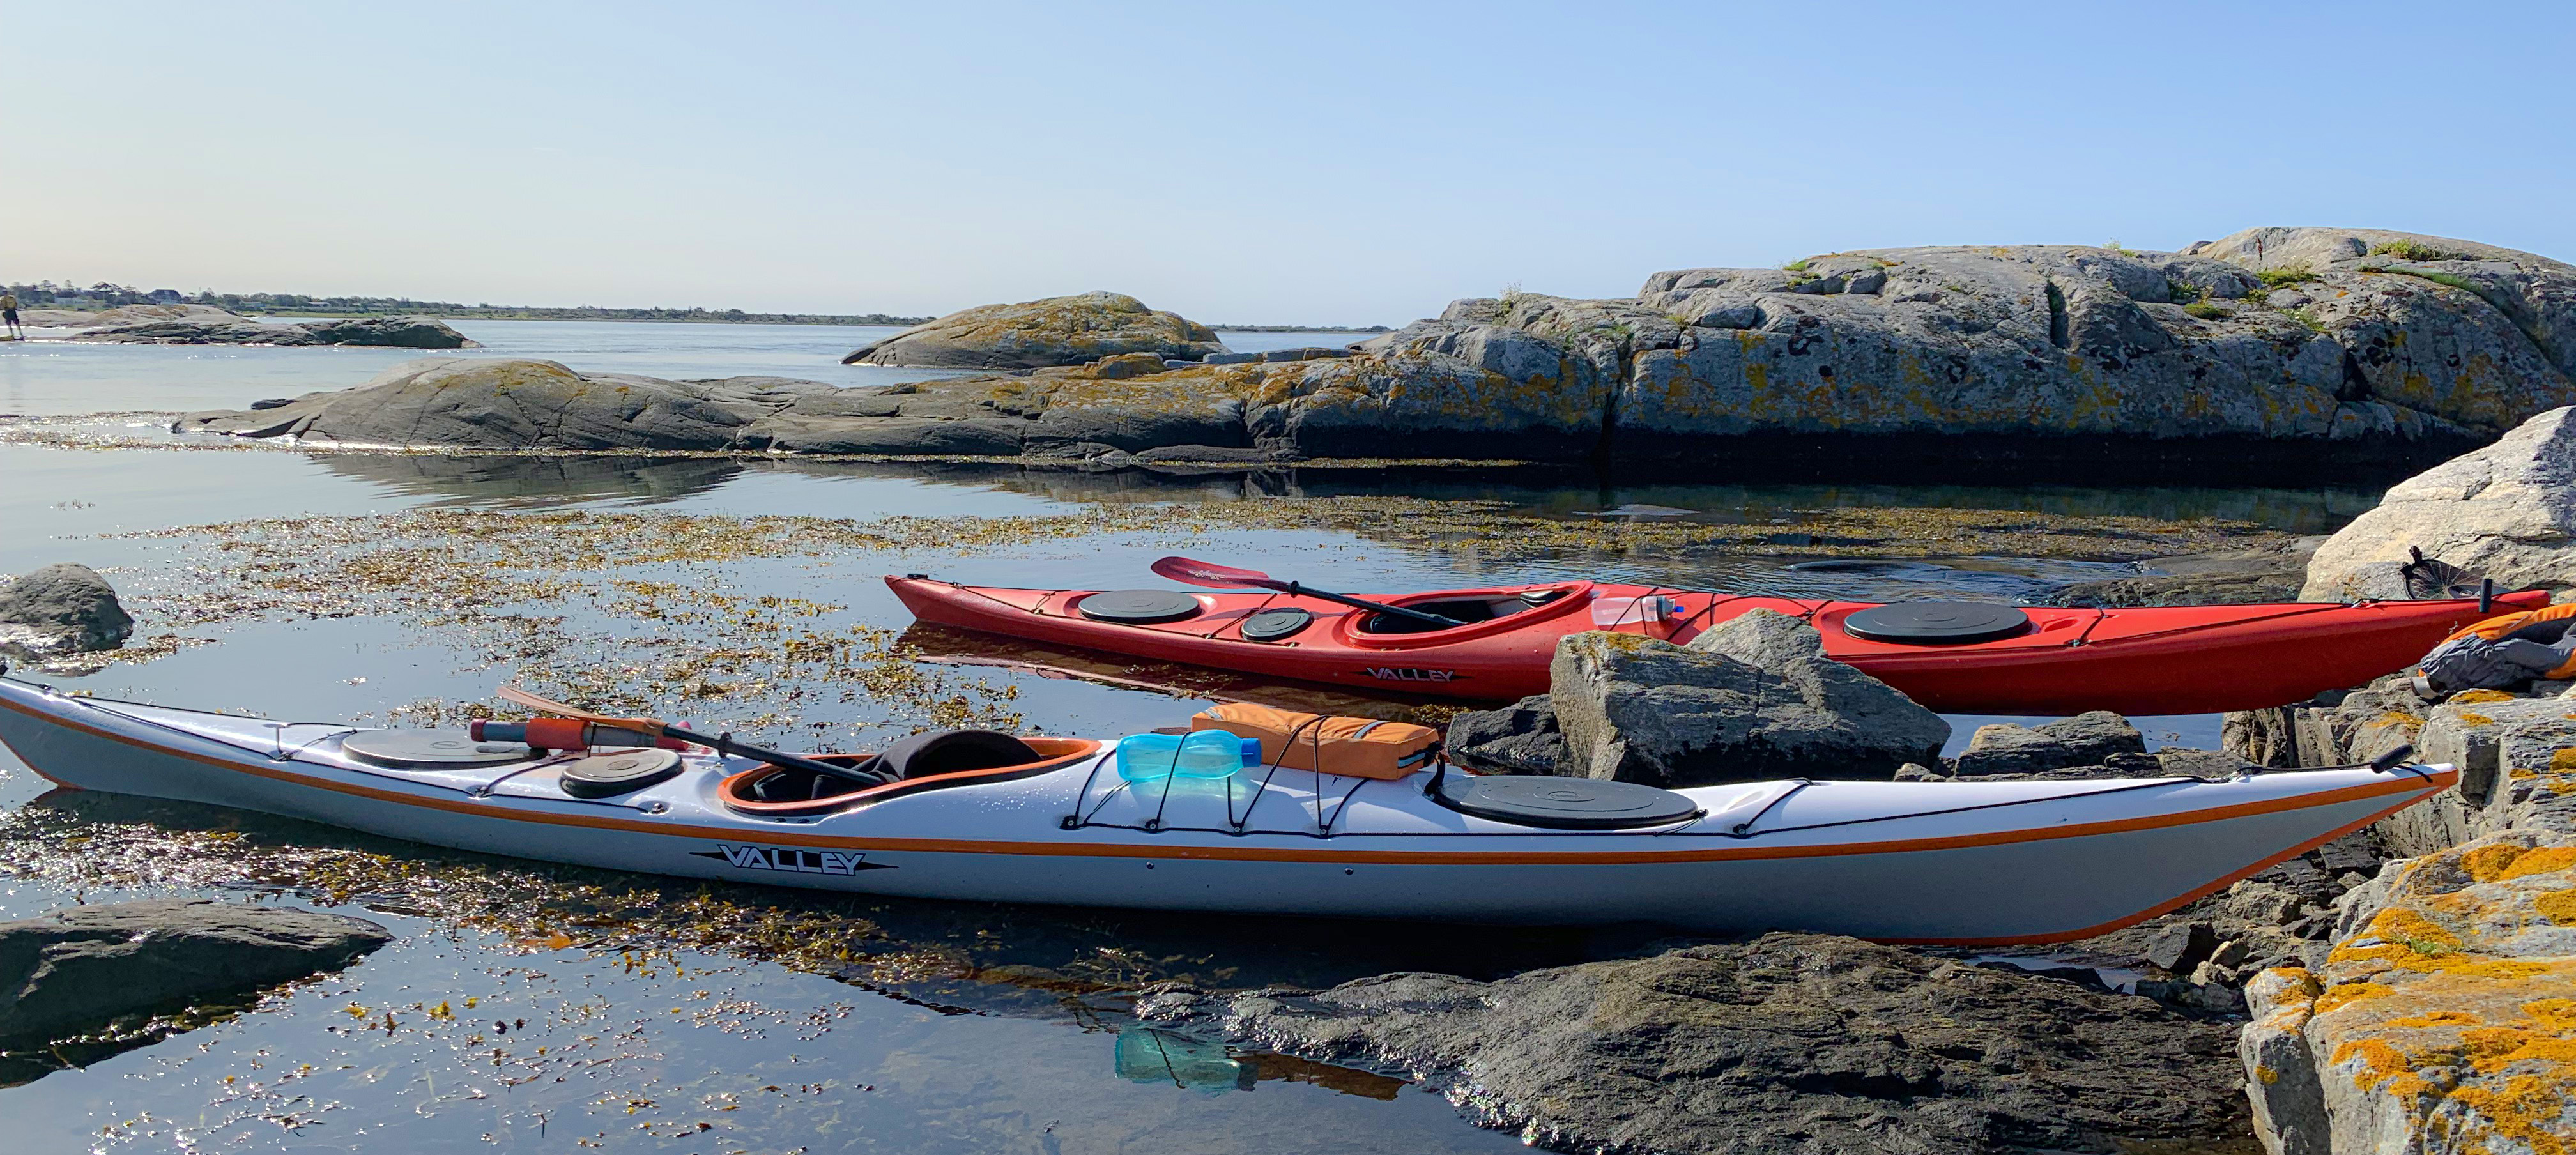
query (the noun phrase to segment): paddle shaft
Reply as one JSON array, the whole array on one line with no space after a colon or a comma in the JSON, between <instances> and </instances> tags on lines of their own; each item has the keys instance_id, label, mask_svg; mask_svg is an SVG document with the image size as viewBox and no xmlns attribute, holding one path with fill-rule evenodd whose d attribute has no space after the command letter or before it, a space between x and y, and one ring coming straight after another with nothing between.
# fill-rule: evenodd
<instances>
[{"instance_id":1,"label":"paddle shaft","mask_svg":"<svg viewBox=\"0 0 2576 1155\"><path fill-rule=\"evenodd\" d=\"M718 751L786 768L797 769L867 787L885 784L886 779L870 773L733 740L729 735L707 736L673 724L646 719L617 719L550 700L514 687L505 686L496 691L499 697L533 709L565 717L615 724L643 722L657 729L659 735L710 747Z\"/></svg>"},{"instance_id":2,"label":"paddle shaft","mask_svg":"<svg viewBox=\"0 0 2576 1155\"><path fill-rule=\"evenodd\" d=\"M727 735L706 735L664 722L660 728L665 735L712 748L724 753L743 757L786 768L798 769L863 786L885 785L885 779L871 773L733 740Z\"/></svg>"},{"instance_id":3,"label":"paddle shaft","mask_svg":"<svg viewBox=\"0 0 2576 1155\"><path fill-rule=\"evenodd\" d=\"M1357 608L1386 613L1445 628L1454 628L1468 624L1452 618L1399 606L1370 601L1306 587L1295 581L1289 581L1277 586L1290 595L1311 597Z\"/></svg>"}]
</instances>

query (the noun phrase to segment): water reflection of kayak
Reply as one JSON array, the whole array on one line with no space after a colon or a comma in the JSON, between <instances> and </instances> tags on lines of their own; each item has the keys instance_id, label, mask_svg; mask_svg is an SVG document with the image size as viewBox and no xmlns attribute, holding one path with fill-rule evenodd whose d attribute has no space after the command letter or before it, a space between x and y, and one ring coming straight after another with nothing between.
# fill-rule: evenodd
<instances>
[{"instance_id":1,"label":"water reflection of kayak","mask_svg":"<svg viewBox=\"0 0 2576 1155\"><path fill-rule=\"evenodd\" d=\"M2070 714L2101 709L2136 715L2194 714L2272 707L2355 685L2405 667L2451 632L2483 617L2476 599L2126 608L2017 608L1968 602L1874 603L1746 596L1586 581L1370 596L1372 600L1443 615L1465 624L1439 629L1318 598L1278 592L1110 591L976 587L908 575L885 580L921 622L1109 653L1315 683L1492 702L1545 693L1556 641L1570 633L1604 628L1685 642L1709 627L1756 608L1801 617L1822 631L1828 656L1860 668L1937 712L2024 715ZM2499 595L2505 610L2545 605L2546 592Z\"/></svg>"},{"instance_id":2,"label":"water reflection of kayak","mask_svg":"<svg viewBox=\"0 0 2576 1155\"><path fill-rule=\"evenodd\" d=\"M2457 781L2451 767L2348 768L2233 778L1976 783L1774 782L1673 790L1578 779L1469 776L1439 765L1380 780L1297 770L1157 786L1122 779L1100 742L1037 738L1000 759L917 757L871 788L695 749L543 750L447 732L290 723L60 694L35 684L0 678L0 740L36 772L64 786L230 806L475 851L652 873L936 899L1521 924L1652 923L1706 931L1794 929L1959 945L2086 938L2155 915L2429 796Z\"/></svg>"}]
</instances>

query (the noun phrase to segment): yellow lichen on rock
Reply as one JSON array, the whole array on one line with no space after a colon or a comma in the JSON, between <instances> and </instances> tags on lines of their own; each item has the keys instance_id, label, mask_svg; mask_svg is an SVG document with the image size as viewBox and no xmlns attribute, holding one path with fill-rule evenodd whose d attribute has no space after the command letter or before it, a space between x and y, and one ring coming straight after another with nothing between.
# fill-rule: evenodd
<instances>
[{"instance_id":1,"label":"yellow lichen on rock","mask_svg":"<svg viewBox=\"0 0 2576 1155\"><path fill-rule=\"evenodd\" d=\"M2334 947L2323 972L2324 991L2302 1006L2311 1013L2302 1022L2281 1009L2247 1027L2249 1038L2297 1023L2310 1055L2323 1057L2316 1087L2280 1075L2278 1045L2265 1051L2276 1077L2266 1081L2248 1053L2249 1089L2258 1097L2303 1093L2331 1122L2335 1150L2493 1151L2576 1155L2576 1127L2569 1122L2576 1101L2576 957L2558 926L2564 914L2576 925L2576 843L2545 834L2511 831L2387 869L2364 927ZM2266 1103L2258 1114L2267 1119L2299 1118L2296 1104ZM2276 983L2263 988L2271 1006L2297 989Z\"/></svg>"}]
</instances>

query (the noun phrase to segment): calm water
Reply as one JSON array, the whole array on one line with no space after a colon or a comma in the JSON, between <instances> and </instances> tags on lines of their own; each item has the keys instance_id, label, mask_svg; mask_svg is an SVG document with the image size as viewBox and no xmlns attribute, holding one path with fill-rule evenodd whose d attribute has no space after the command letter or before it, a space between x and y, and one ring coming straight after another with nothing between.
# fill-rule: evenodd
<instances>
[{"instance_id":1,"label":"calm water","mask_svg":"<svg viewBox=\"0 0 2576 1155\"><path fill-rule=\"evenodd\" d=\"M342 347L300 348L91 345L52 340L0 343L0 413L45 415L137 410L178 412L246 406L252 400L358 385L387 368L421 356L530 357L561 361L577 369L687 379L753 375L792 377L846 386L881 385L953 375L952 371L840 365L839 359L854 349L901 330L893 327L457 320L450 325L484 347L451 351ZM1224 332L1220 337L1236 352L1348 343L1368 333Z\"/></svg>"},{"instance_id":2,"label":"calm water","mask_svg":"<svg viewBox=\"0 0 2576 1155\"><path fill-rule=\"evenodd\" d=\"M1069 973L1114 956L1128 978L1323 984L1406 967L1489 974L1582 958L1610 948L1582 935L1434 930L873 902L863 912L893 940L977 958L977 966L917 987L845 982L715 950L645 965L423 914L397 897L357 900L404 937L341 977L276 997L254 1013L0 1092L0 1113L28 1150L343 1150L365 1141L405 1150L820 1151L1505 1151L1517 1141L1470 1126L1438 1095L1372 1074L1313 1070L1136 1033L1115 993L1065 994L1008 975ZM1569 520L1631 503L1672 507L1706 520L1764 522L1785 511L1877 503L2245 519L2303 533L2329 530L2371 499L2355 492L1686 486L1602 488L1555 477L1196 479L764 460L310 456L290 451L71 450L0 444L0 572L71 559L101 568L147 607L217 555L201 539L115 535L257 517L348 517L437 507L500 517L533 509L976 519L1060 515L1141 501L1239 501L1269 491L1490 499ZM1986 557L1871 574L1799 572L1766 557L1562 558L1499 565L1332 532L1146 529L1009 545L939 544L650 569L634 576L832 602L817 629L902 628L909 619L875 577L910 570L993 584L1134 586L1153 556L1189 551L1364 590L1587 575L1849 596L2025 596L2127 567ZM387 612L341 617L254 616L185 631L210 643L62 683L109 696L312 718L375 716L420 699L476 700L526 672L480 637ZM356 384L409 353L342 349L205 350L33 343L0 349L0 412L181 411ZM488 355L548 356L578 367L682 378L759 373L868 385L922 374L836 364L879 330L787 326L459 322ZM446 863L456 857L268 820L64 797L0 754L0 823L47 823L149 846L209 823L292 844ZM1115 734L1180 721L1206 700L989 668L940 668L1009 700L1028 725L1059 733ZM72 900L209 892L184 872L159 885L68 867L0 879L0 917L23 917ZM346 1011L466 1000L480 1018L519 1020L500 1062L479 1027L403 1013L391 1032ZM621 653L618 626L576 607L546 606L589 640L547 661L650 661ZM855 730L899 720L867 698L801 706L807 719ZM2139 720L2166 743L2215 745L2215 718ZM1350 334L1227 334L1237 350L1339 342ZM461 866L498 877L522 868L491 859Z\"/></svg>"}]
</instances>

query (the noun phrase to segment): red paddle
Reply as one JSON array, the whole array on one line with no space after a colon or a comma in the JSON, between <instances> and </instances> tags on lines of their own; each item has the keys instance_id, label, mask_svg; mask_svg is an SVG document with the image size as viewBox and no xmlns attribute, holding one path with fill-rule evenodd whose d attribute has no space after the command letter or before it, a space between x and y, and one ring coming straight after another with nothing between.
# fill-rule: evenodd
<instances>
[{"instance_id":1,"label":"red paddle","mask_svg":"<svg viewBox=\"0 0 2576 1155\"><path fill-rule=\"evenodd\" d=\"M1275 579L1260 572L1173 556L1158 559L1149 568L1158 575L1182 583L1215 588L1261 588L1328 601L1406 618L1444 629L1468 624L1448 617L1398 606L1373 602L1303 586L1299 582Z\"/></svg>"}]
</instances>

